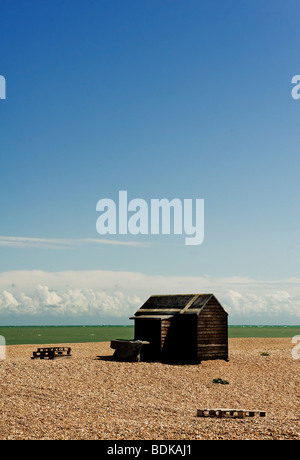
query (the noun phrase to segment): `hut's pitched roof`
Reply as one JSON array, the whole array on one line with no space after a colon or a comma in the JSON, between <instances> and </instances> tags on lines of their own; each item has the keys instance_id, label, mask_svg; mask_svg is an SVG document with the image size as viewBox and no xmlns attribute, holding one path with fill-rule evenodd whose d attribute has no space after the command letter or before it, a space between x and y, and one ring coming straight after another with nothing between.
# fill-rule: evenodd
<instances>
[{"instance_id":1,"label":"hut's pitched roof","mask_svg":"<svg viewBox=\"0 0 300 460\"><path fill-rule=\"evenodd\" d=\"M199 314L210 299L214 298L223 310L224 310L222 306L218 301L213 294L183 294L181 295L152 295L139 309L135 314L135 318L141 316L145 317L170 315L179 314Z\"/></svg>"}]
</instances>

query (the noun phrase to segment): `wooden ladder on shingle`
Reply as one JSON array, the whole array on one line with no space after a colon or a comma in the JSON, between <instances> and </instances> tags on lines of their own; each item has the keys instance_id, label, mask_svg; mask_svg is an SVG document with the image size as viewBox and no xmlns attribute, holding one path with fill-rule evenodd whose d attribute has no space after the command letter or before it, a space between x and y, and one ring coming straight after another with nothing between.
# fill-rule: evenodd
<instances>
[{"instance_id":1,"label":"wooden ladder on shingle","mask_svg":"<svg viewBox=\"0 0 300 460\"><path fill-rule=\"evenodd\" d=\"M223 417L240 418L252 417L256 416L265 417L266 413L265 411L256 410L234 409L229 409L220 408L216 409L198 409L197 412L197 417L210 417L223 418Z\"/></svg>"}]
</instances>

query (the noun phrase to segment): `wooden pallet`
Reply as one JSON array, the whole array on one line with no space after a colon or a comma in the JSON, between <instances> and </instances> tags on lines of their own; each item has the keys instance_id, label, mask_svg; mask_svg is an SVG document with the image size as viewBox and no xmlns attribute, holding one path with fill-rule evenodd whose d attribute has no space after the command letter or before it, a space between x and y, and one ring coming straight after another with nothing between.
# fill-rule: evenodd
<instances>
[{"instance_id":1,"label":"wooden pallet","mask_svg":"<svg viewBox=\"0 0 300 460\"><path fill-rule=\"evenodd\" d=\"M44 348L38 348L36 352L35 350L31 359L38 359L36 358L43 359L53 359L59 357L70 357L71 355L71 348L69 347L48 347Z\"/></svg>"},{"instance_id":2,"label":"wooden pallet","mask_svg":"<svg viewBox=\"0 0 300 460\"><path fill-rule=\"evenodd\" d=\"M197 416L200 417L214 417L221 418L225 417L234 418L241 418L252 417L256 416L265 417L266 413L265 411L256 410L234 409L229 409L220 408L216 409L198 409L197 412Z\"/></svg>"}]
</instances>

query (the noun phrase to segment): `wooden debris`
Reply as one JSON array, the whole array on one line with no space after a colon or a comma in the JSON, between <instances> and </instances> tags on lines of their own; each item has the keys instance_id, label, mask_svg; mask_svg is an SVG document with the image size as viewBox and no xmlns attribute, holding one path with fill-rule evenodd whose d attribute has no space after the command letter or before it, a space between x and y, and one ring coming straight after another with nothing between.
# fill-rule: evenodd
<instances>
[{"instance_id":1,"label":"wooden debris","mask_svg":"<svg viewBox=\"0 0 300 460\"><path fill-rule=\"evenodd\" d=\"M48 347L44 348L38 348L36 352L35 350L31 359L38 359L36 358L43 359L53 359L59 357L70 357L71 355L71 348L69 347Z\"/></svg>"},{"instance_id":2,"label":"wooden debris","mask_svg":"<svg viewBox=\"0 0 300 460\"><path fill-rule=\"evenodd\" d=\"M256 416L265 417L266 413L265 411L256 410L234 409L229 409L220 408L216 409L198 409L197 412L197 416L200 417L214 417L221 418L225 417L236 418L241 418L252 417Z\"/></svg>"},{"instance_id":3,"label":"wooden debris","mask_svg":"<svg viewBox=\"0 0 300 460\"><path fill-rule=\"evenodd\" d=\"M113 355L116 360L123 361L140 361L140 355L143 345L149 345L149 341L135 340L116 339L111 341L111 348L116 350Z\"/></svg>"}]
</instances>

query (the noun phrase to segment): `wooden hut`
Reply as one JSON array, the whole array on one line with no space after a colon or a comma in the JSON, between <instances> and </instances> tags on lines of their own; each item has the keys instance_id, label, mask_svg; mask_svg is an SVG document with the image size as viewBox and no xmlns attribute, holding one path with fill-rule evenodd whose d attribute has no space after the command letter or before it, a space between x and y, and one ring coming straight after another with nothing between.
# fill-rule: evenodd
<instances>
[{"instance_id":1,"label":"wooden hut","mask_svg":"<svg viewBox=\"0 0 300 460\"><path fill-rule=\"evenodd\" d=\"M200 362L204 360L219 359L228 360L228 315L216 297L212 294L192 294L188 295L153 295L142 305L132 318L135 322L134 333L134 339L151 342L143 348L143 359L153 361L158 360L166 362Z\"/></svg>"}]
</instances>

